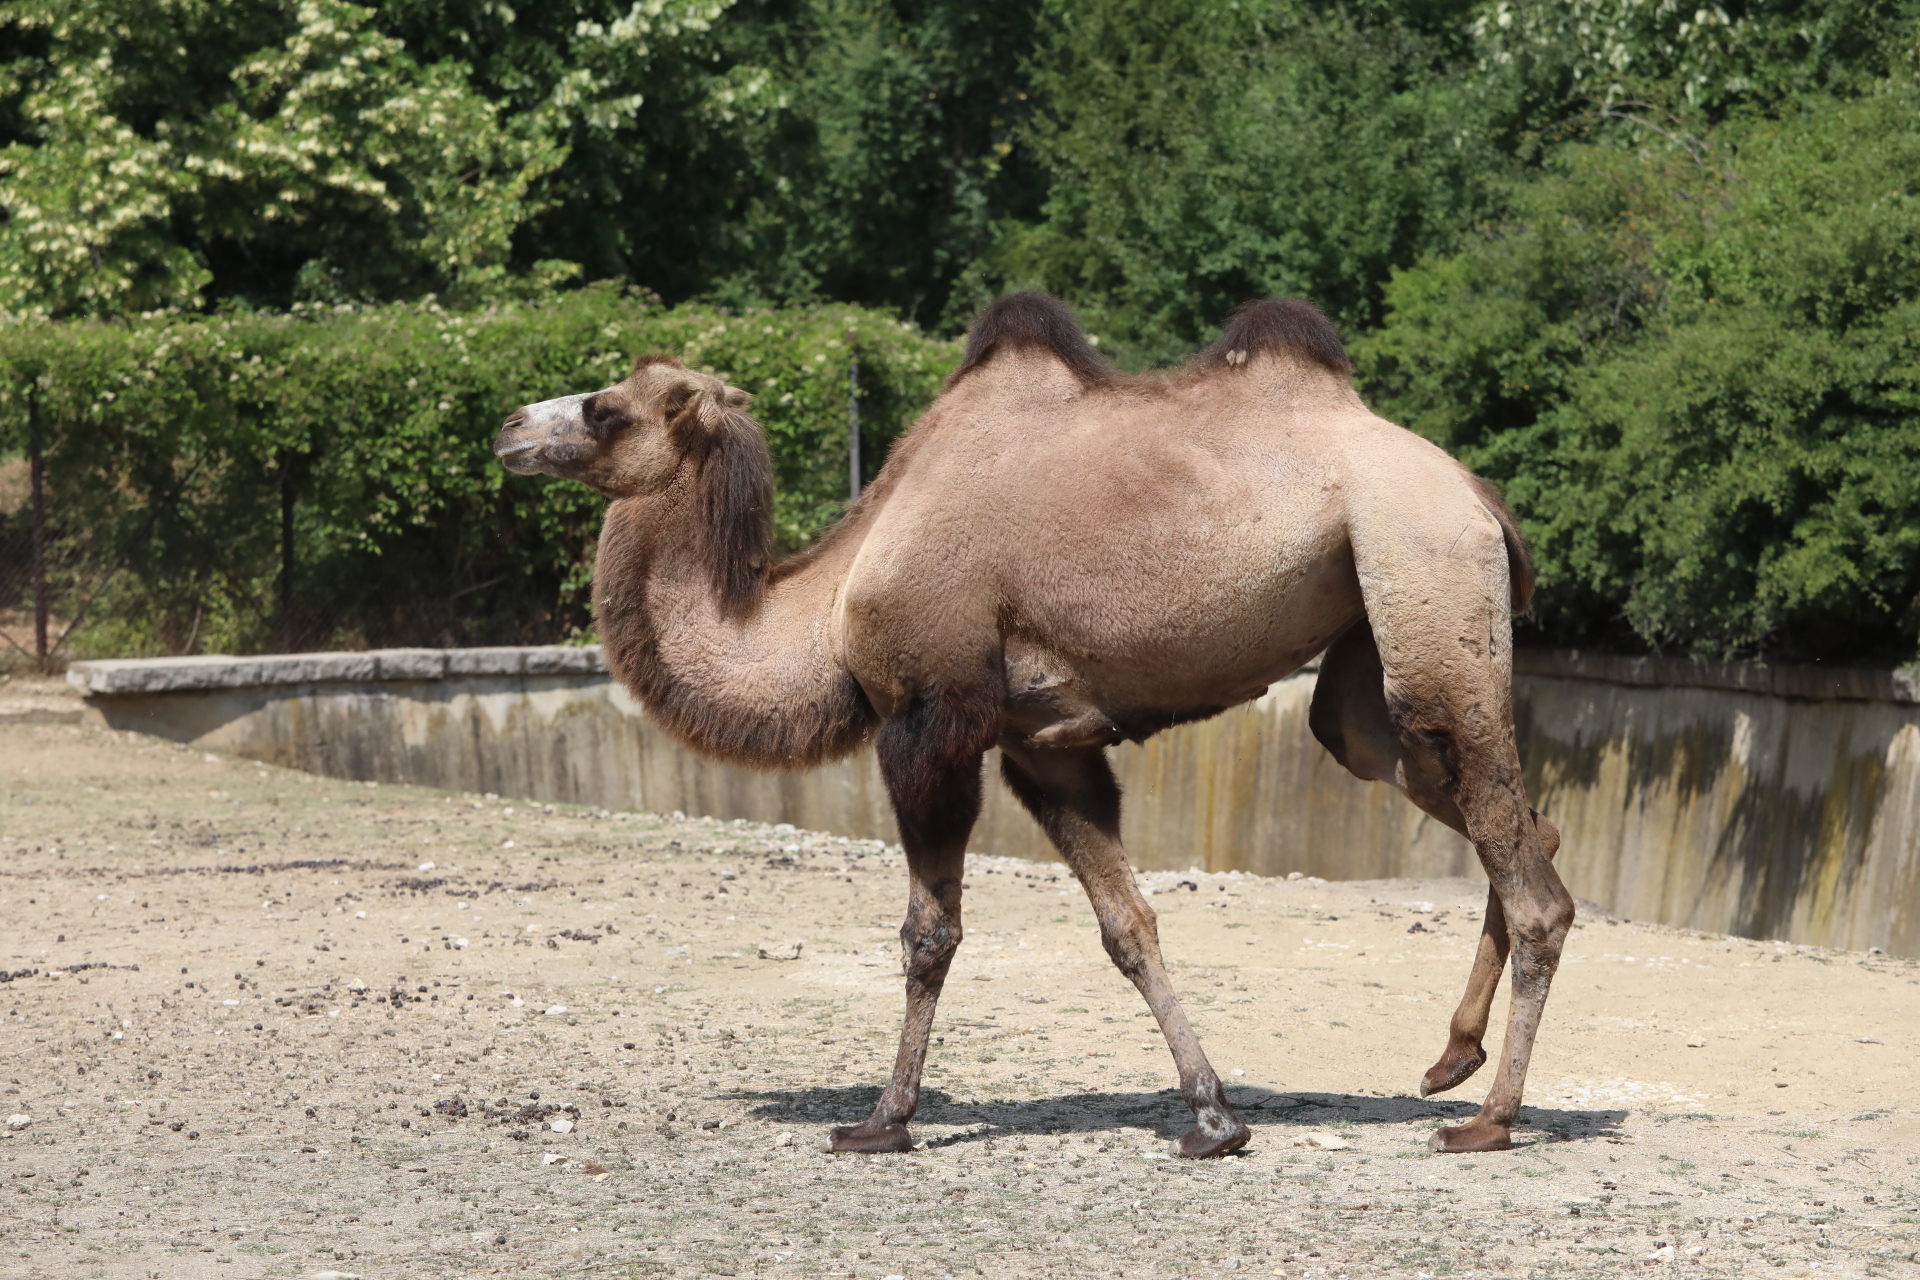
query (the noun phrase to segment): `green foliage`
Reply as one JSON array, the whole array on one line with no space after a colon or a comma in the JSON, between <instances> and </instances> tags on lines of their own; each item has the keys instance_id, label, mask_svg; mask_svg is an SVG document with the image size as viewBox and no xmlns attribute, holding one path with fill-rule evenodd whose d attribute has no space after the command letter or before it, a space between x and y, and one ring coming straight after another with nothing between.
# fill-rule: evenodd
<instances>
[{"instance_id":1,"label":"green foliage","mask_svg":"<svg viewBox=\"0 0 1920 1280\"><path fill-rule=\"evenodd\" d=\"M740 197L730 213L729 259L715 265L714 296L733 299L825 296L893 307L927 325L958 332L971 318L977 299L951 295L955 280L990 245L996 221L1036 214L1045 180L1015 140L1031 109L1031 96L1018 65L1031 49L1035 17L1031 0L920 0L852 5L833 0L800 4L743 4L720 35L733 55L765 77L778 106L757 117L741 117L738 144L744 157Z\"/></svg>"},{"instance_id":2,"label":"green foliage","mask_svg":"<svg viewBox=\"0 0 1920 1280\"><path fill-rule=\"evenodd\" d=\"M1006 284L1035 284L1073 300L1134 364L1177 357L1204 339L1241 300L1278 293L1311 296L1349 331L1372 331L1383 319L1383 288L1393 269L1458 249L1569 138L1588 137L1632 145L1681 137L1728 115L1813 89L1871 90L1907 53L1913 24L1907 5L1860 0L1765 0L1728 9L1660 0L1404 0L1327 4L1288 0L1198 0L1174 6L1143 0L1080 0L1044 5L1030 76L1043 108L1022 133L1050 180L1042 217L1000 227L999 241L965 282L974 303Z\"/></svg>"},{"instance_id":3,"label":"green foliage","mask_svg":"<svg viewBox=\"0 0 1920 1280\"><path fill-rule=\"evenodd\" d=\"M40 56L14 57L0 71L0 91L18 97L19 125L0 155L7 218L0 226L0 314L94 315L196 303L215 278L223 259L285 261L309 296L402 296L433 288L481 289L503 277L513 231L538 207L530 188L565 157L548 110L503 119L499 106L474 91L463 64L450 60L422 63L372 25L373 10L335 0L234 4L204 0L87 5L13 0L0 13L17 34L39 36Z\"/></svg>"},{"instance_id":4,"label":"green foliage","mask_svg":"<svg viewBox=\"0 0 1920 1280\"><path fill-rule=\"evenodd\" d=\"M75 644L80 653L243 651L294 645L554 641L582 631L600 501L584 487L507 474L489 450L503 416L518 404L617 382L638 352L667 351L753 391L777 461L779 533L787 547L803 544L841 511L846 493L848 337L859 345L865 446L876 457L931 397L957 353L896 322L848 307L728 313L706 308L658 309L616 289L592 288L547 305L504 304L462 314L430 305L365 309L301 308L288 315L199 318L165 314L128 325L28 323L0 334L0 451L20 449L31 387L49 439L47 467L69 599L92 601ZM278 596L282 486L294 495L295 612L283 616Z\"/></svg>"},{"instance_id":5,"label":"green foliage","mask_svg":"<svg viewBox=\"0 0 1920 1280\"><path fill-rule=\"evenodd\" d=\"M1541 634L1558 641L1835 658L1911 656L1920 627L1908 462L1906 309L1916 293L1907 210L1916 0L1114 0L560 0L515 8L496 0L0 0L0 319L133 317L174 308L224 314L219 322L156 314L125 329L27 327L3 340L15 369L62 369L65 422L116 376L149 377L131 352L167 339L228 379L156 373L157 416L135 431L123 405L100 419L149 506L171 466L212 558L290 467L300 491L301 571L366 591L352 623L365 635L420 634L427 611L461 636L578 627L583 516L483 476L482 445L500 405L596 370L583 351L645 335L741 371L776 438L782 545L799 546L837 510L845 325L879 343L869 383L882 436L928 393L946 350L820 299L874 306L950 335L998 291L1037 284L1067 299L1127 366L1177 359L1250 296L1303 293L1324 305L1353 339L1371 397L1503 482L1542 554ZM172 592L165 604L102 607L178 644L192 631L187 550L159 551L132 507L102 510L101 537L144 546L110 590ZM271 612L269 537L250 531L209 626L259 644ZM354 363L448 386L452 408L421 419L352 385ZM408 471L429 433L458 423L462 475ZM281 373L270 397L206 346L218 334ZM575 276L705 307L652 312L612 290L552 301ZM442 375L469 321L489 372ZM429 609L405 571L466 593ZM407 623L373 621L378 593L406 599ZM119 482L104 455L86 462L103 493ZM358 407L330 426L327 397Z\"/></svg>"},{"instance_id":6,"label":"green foliage","mask_svg":"<svg viewBox=\"0 0 1920 1280\"><path fill-rule=\"evenodd\" d=\"M0 312L96 316L230 298L247 307L411 299L432 291L455 305L519 296L579 269L590 279L629 278L672 300L701 295L739 305L836 297L939 320L953 279L985 243L993 220L1035 208L1038 182L1008 141L1023 108L1014 67L1030 45L1031 5L1019 2L876 5L760 0L561 0L516 8L493 0L392 0L373 9L333 0L0 0Z\"/></svg>"},{"instance_id":7,"label":"green foliage","mask_svg":"<svg viewBox=\"0 0 1920 1280\"><path fill-rule=\"evenodd\" d=\"M1907 658L1920 630L1920 433L1911 414L1920 394L1920 93L1905 85L1862 100L1804 99L1785 118L1728 123L1702 144L1701 158L1640 156L1599 146L1570 148L1551 177L1520 192L1513 217L1482 243L1397 275L1389 290L1390 322L1361 346L1363 375L1381 405L1499 481L1521 515L1542 562L1541 625L1557 640L1645 643L1716 656L1755 652L1807 658Z\"/></svg>"},{"instance_id":8,"label":"green foliage","mask_svg":"<svg viewBox=\"0 0 1920 1280\"><path fill-rule=\"evenodd\" d=\"M1641 118L1631 113L1649 108L1698 113L1701 119L1716 120L1742 105L1771 104L1798 92L1868 89L1894 66L1914 14L1906 0L1751 0L1747 3L1703 5L1667 0L1495 0L1477 7L1469 23L1479 74L1509 79L1546 122L1558 119L1570 105L1594 110L1597 118Z\"/></svg>"},{"instance_id":9,"label":"green foliage","mask_svg":"<svg viewBox=\"0 0 1920 1280\"><path fill-rule=\"evenodd\" d=\"M1498 104L1464 75L1457 9L1426 15L1413 5L1321 9L1280 0L1212 0L1172 7L1144 0L1049 5L1034 69L1035 86L1050 108L1027 132L1051 178L1045 216L1037 225L1008 229L986 272L989 282L1034 282L1081 304L1093 325L1143 360L1183 354L1242 300L1274 294L1310 295L1348 326L1368 327L1378 314L1377 286L1392 265L1453 242L1461 227L1488 213L1510 161L1496 144Z\"/></svg>"}]
</instances>

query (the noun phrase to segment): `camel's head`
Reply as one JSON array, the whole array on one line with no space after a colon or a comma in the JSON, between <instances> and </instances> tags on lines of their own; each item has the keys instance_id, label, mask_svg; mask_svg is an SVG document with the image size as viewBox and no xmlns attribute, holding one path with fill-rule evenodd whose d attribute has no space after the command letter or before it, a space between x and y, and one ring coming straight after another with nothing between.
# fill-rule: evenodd
<instances>
[{"instance_id":1,"label":"camel's head","mask_svg":"<svg viewBox=\"0 0 1920 1280\"><path fill-rule=\"evenodd\" d=\"M540 473L580 481L611 497L639 496L661 490L690 453L705 453L719 434L732 428L751 397L717 378L690 370L668 356L645 356L625 380L596 392L571 395L524 406L509 416L495 442L494 453L509 470L524 474Z\"/></svg>"}]
</instances>

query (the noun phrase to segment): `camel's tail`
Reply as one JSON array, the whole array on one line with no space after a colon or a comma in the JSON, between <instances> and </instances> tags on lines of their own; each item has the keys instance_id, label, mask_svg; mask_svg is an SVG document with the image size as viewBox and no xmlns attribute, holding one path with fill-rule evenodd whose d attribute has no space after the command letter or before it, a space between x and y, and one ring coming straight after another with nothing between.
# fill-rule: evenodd
<instances>
[{"instance_id":1,"label":"camel's tail","mask_svg":"<svg viewBox=\"0 0 1920 1280\"><path fill-rule=\"evenodd\" d=\"M1512 610L1516 616L1531 615L1537 571L1514 516L1490 483L1468 472L1468 477L1482 503L1501 527L1509 564Z\"/></svg>"}]
</instances>

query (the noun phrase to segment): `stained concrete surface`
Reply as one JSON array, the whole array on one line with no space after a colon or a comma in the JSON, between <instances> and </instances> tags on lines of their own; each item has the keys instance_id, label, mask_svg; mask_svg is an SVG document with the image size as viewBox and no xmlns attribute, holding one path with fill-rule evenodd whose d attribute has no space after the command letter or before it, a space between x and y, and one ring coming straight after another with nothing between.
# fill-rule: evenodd
<instances>
[{"instance_id":1,"label":"stained concrete surface","mask_svg":"<svg viewBox=\"0 0 1920 1280\"><path fill-rule=\"evenodd\" d=\"M1516 655L1515 721L1530 800L1562 830L1561 871L1575 892L1626 916L1715 931L1920 957L1920 710L1912 672L1831 670L1529 652ZM701 759L664 734L602 670L597 648L533 647L80 663L71 671L106 724L335 777L489 791L549 800L777 822L859 838L897 837L870 751L803 774L764 773ZM1313 740L1307 721L1316 676L1309 670L1280 681L1258 700L1109 753L1128 798L1124 832L1138 866L1360 878L1480 876L1468 843L1384 785L1355 779ZM1048 844L1017 803L993 786L973 838L980 852L1050 860Z\"/></svg>"}]
</instances>

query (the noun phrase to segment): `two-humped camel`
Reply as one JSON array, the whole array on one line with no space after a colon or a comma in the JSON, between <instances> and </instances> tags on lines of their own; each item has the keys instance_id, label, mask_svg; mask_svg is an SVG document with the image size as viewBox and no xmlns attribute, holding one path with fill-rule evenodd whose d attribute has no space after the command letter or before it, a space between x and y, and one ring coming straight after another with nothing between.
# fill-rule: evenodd
<instances>
[{"instance_id":1,"label":"two-humped camel","mask_svg":"<svg viewBox=\"0 0 1920 1280\"><path fill-rule=\"evenodd\" d=\"M845 518L806 554L769 563L770 458L744 392L663 356L644 357L618 385L522 407L507 420L494 449L509 469L582 481L610 496L595 572L596 619L610 669L661 724L697 752L753 766L804 769L874 741L912 878L903 937L907 1011L892 1077L868 1120L831 1131L835 1151L906 1151L937 1000L960 939L964 851L981 802L982 754L998 746L1006 782L1041 824L1090 897L1109 956L1144 995L1171 1048L1196 1126L1177 1142L1182 1156L1220 1156L1249 1140L1175 995L1160 955L1154 912L1137 888L1120 839L1120 795L1103 749L1239 705L1324 652L1310 720L1314 735L1355 775L1389 782L1474 844L1492 883L1479 950L1443 1056L1424 1076L1422 1094L1454 1087L1480 1067L1491 1004L1510 948L1515 981L1503 1059L1480 1113L1434 1138L1441 1151L1507 1149L1541 1012L1574 909L1551 863L1559 835L1527 805L1511 720L1511 614L1528 600L1533 573L1510 517L1492 492L1434 445L1370 413L1356 394L1338 333L1309 303L1266 300L1241 309L1218 341L1175 372L1122 377L1098 354L1062 303L1021 293L989 306L972 328L962 364Z\"/></svg>"}]
</instances>

